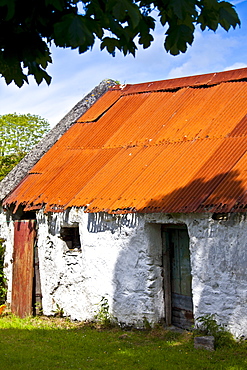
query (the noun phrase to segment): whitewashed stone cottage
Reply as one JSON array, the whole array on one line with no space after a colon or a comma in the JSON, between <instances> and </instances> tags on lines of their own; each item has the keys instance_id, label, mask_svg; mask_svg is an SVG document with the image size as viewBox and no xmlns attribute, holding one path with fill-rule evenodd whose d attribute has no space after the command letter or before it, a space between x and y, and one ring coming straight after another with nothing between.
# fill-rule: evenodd
<instances>
[{"instance_id":1,"label":"whitewashed stone cottage","mask_svg":"<svg viewBox=\"0 0 247 370\"><path fill-rule=\"evenodd\" d=\"M92 320L102 297L106 297L112 314L120 324L140 326L147 320L151 324L162 321L186 328L200 315L216 314L220 322L225 324L236 337L247 336L247 220L246 216L247 198L247 68L226 72L134 85L116 86L110 81L105 81L79 103L23 161L2 181L0 190L3 207L1 215L1 235L6 241L6 271L9 282L8 299L14 311L22 316L31 312L32 303L42 300L43 314L50 315L59 308L71 319ZM35 252L35 278L33 282L33 248Z\"/></svg>"}]
</instances>

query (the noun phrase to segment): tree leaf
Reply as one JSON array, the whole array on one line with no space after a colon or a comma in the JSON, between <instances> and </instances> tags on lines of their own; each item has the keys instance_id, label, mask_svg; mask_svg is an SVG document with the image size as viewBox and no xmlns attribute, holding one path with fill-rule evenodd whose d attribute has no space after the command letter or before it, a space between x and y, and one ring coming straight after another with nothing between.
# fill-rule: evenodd
<instances>
[{"instance_id":1,"label":"tree leaf","mask_svg":"<svg viewBox=\"0 0 247 370\"><path fill-rule=\"evenodd\" d=\"M123 0L121 1L115 1L115 5L112 8L112 13L115 18L119 21L122 22L127 21L128 16L129 17L133 28L137 27L138 23L140 22L141 16L138 6L131 1L127 0ZM109 12L109 8L108 6L108 10Z\"/></svg>"},{"instance_id":2,"label":"tree leaf","mask_svg":"<svg viewBox=\"0 0 247 370\"><path fill-rule=\"evenodd\" d=\"M170 6L173 10L174 15L178 17L181 20L185 19L187 16L188 15L192 16L190 15L196 16L197 14L196 9L195 11L196 1L194 0L170 0L169 3L169 8Z\"/></svg>"},{"instance_id":3,"label":"tree leaf","mask_svg":"<svg viewBox=\"0 0 247 370\"><path fill-rule=\"evenodd\" d=\"M6 5L7 9L7 12L5 20L7 21L11 19L14 15L15 11L15 0L0 0L0 7L5 7ZM2 14L2 11L1 12Z\"/></svg>"},{"instance_id":4,"label":"tree leaf","mask_svg":"<svg viewBox=\"0 0 247 370\"><path fill-rule=\"evenodd\" d=\"M64 0L45 0L45 4L46 6L51 5L56 9L60 11L62 11L66 3L66 1Z\"/></svg>"},{"instance_id":5,"label":"tree leaf","mask_svg":"<svg viewBox=\"0 0 247 370\"><path fill-rule=\"evenodd\" d=\"M115 56L115 50L116 48L120 49L119 40L115 39L117 38L104 37L101 44L101 49L102 51L105 47L106 48L108 52L114 56Z\"/></svg>"},{"instance_id":6,"label":"tree leaf","mask_svg":"<svg viewBox=\"0 0 247 370\"><path fill-rule=\"evenodd\" d=\"M166 33L167 35L165 42L165 49L173 55L177 55L181 52L183 52L184 53L187 49L187 44L191 45L193 41L193 29L186 25L182 24L175 27L169 27Z\"/></svg>"},{"instance_id":7,"label":"tree leaf","mask_svg":"<svg viewBox=\"0 0 247 370\"><path fill-rule=\"evenodd\" d=\"M231 26L235 29L237 25L240 25L240 20L235 10L232 5L224 1L222 1L221 3L220 1L219 17L219 21L222 27L227 31L229 30Z\"/></svg>"},{"instance_id":8,"label":"tree leaf","mask_svg":"<svg viewBox=\"0 0 247 370\"><path fill-rule=\"evenodd\" d=\"M81 15L72 14L68 14L63 17L61 22L55 24L54 28L55 34L54 38L56 45L66 47L76 48L84 45L88 46L93 45L94 41L94 37L93 32L88 29L84 17Z\"/></svg>"}]
</instances>

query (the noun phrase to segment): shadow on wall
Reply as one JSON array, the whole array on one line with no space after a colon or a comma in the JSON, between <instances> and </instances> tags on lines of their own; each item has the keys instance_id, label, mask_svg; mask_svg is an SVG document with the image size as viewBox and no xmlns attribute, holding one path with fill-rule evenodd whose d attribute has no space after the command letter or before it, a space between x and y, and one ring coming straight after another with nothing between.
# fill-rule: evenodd
<instances>
[{"instance_id":1,"label":"shadow on wall","mask_svg":"<svg viewBox=\"0 0 247 370\"><path fill-rule=\"evenodd\" d=\"M247 262L245 248L238 239L238 226L242 217L236 214L231 216L223 225L221 221L212 221L211 229L206 231L204 245L201 254L194 258L193 263L199 265L192 267L196 271L198 283L202 288L200 294L197 310L201 313L210 313L219 314L225 324L230 325L233 315L237 323L236 313L240 310L244 314L240 297L238 301L236 289L239 289L239 297L244 294L241 289L246 290L247 275L245 266ZM113 278L115 285L113 310L116 316L121 316L124 311L126 317L135 317L137 312L142 312L143 319L149 313L156 309L152 305L152 287L156 284L155 279L162 279L161 262L156 262L149 255L145 229L149 226L145 225L135 229L131 236L125 243L117 260ZM139 213L166 213L166 208L171 213L200 213L204 211L227 212L233 209L237 211L243 210L246 197L245 189L238 177L238 170L220 174L205 182L203 178L197 179L186 186L152 200L141 209ZM224 226L234 226L235 228L223 233L222 229L228 229ZM160 276L154 273L160 266ZM157 251L157 260L161 252ZM218 238L214 240L214 233ZM222 231L222 240L219 236ZM229 285L232 289L229 294ZM242 235L242 241L246 239ZM132 227L138 226L133 223ZM237 234L233 235L235 229Z\"/></svg>"},{"instance_id":2,"label":"shadow on wall","mask_svg":"<svg viewBox=\"0 0 247 370\"><path fill-rule=\"evenodd\" d=\"M97 213L89 213L88 216L88 221L87 228L89 232L94 233L103 232L109 230L113 233L120 230L124 226L131 228L135 228L138 224L138 218L135 213L131 214L119 215L109 214L101 212Z\"/></svg>"},{"instance_id":3,"label":"shadow on wall","mask_svg":"<svg viewBox=\"0 0 247 370\"><path fill-rule=\"evenodd\" d=\"M239 171L231 171L226 173L222 173L207 181L202 178L195 180L187 186L179 188L166 195L150 201L143 210L147 212L164 212L168 208L170 213L191 213L212 212L229 213L224 221L220 219L210 223L209 227L200 238L199 242L201 246L200 253L196 247L192 269L197 280L197 288L199 287L196 310L200 316L204 314L216 314L222 324L226 324L236 336L244 332L247 338L246 292L247 288L247 240L246 227L243 227L243 221L246 221L246 215L237 213L246 211L247 196L245 184L239 179Z\"/></svg>"},{"instance_id":4,"label":"shadow on wall","mask_svg":"<svg viewBox=\"0 0 247 370\"><path fill-rule=\"evenodd\" d=\"M122 239L122 247L115 265L113 276L114 285L113 302L113 311L119 322L122 327L131 326L134 324L138 327L142 327L145 319L149 320L153 318L156 309L153 305L153 300L149 298L152 293L153 284L156 284L157 276L157 269L156 264L159 265L158 270L161 266L161 255L156 262L153 258L150 250L150 246L147 240L147 229L151 226L147 225L141 226L131 231L129 236L127 228L121 235ZM155 225L159 230L161 226Z\"/></svg>"},{"instance_id":5,"label":"shadow on wall","mask_svg":"<svg viewBox=\"0 0 247 370\"><path fill-rule=\"evenodd\" d=\"M247 293L247 235L246 230L247 218L245 214L228 214L226 218L221 219L210 222L208 229L204 231L204 235L200 235L194 242L194 251L193 266L196 290L195 304L196 316L202 316L206 314L214 314L219 323L227 326L236 337L244 336L247 339Z\"/></svg>"},{"instance_id":6,"label":"shadow on wall","mask_svg":"<svg viewBox=\"0 0 247 370\"><path fill-rule=\"evenodd\" d=\"M239 232L236 227L215 242L213 236L205 242L204 248L202 249L200 254L197 253L194 260L194 267L196 270L196 284L198 287L196 294L196 308L197 316L202 316L206 314L214 314L221 324L226 325L236 337L243 335L247 338L247 319L246 302L247 280L247 270L246 272L247 259L246 248L247 250L246 234L242 238L238 238ZM228 229L232 220L224 221L223 228ZM210 232L213 234L215 230L215 225L211 225ZM234 221L239 223L236 216ZM235 235L228 236L235 231ZM222 228L217 229L221 232Z\"/></svg>"}]
</instances>

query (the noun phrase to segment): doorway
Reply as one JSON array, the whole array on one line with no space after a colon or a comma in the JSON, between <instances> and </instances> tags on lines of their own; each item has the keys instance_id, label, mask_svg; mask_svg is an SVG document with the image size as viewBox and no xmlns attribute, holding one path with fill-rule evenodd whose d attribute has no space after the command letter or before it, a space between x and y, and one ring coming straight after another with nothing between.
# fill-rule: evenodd
<instances>
[{"instance_id":1,"label":"doorway","mask_svg":"<svg viewBox=\"0 0 247 370\"><path fill-rule=\"evenodd\" d=\"M193 318L193 305L192 301L191 274L190 257L189 246L189 235L186 226L182 225L162 225L163 262L164 290L165 304L166 324L171 326L171 324L184 329L190 329L194 321Z\"/></svg>"},{"instance_id":2,"label":"doorway","mask_svg":"<svg viewBox=\"0 0 247 370\"><path fill-rule=\"evenodd\" d=\"M12 284L11 312L22 318L36 313L37 308L41 308L41 293L39 272L38 255L37 246L35 249L36 231L36 221L32 219L26 220L18 220L14 222L14 240L13 261Z\"/></svg>"}]
</instances>

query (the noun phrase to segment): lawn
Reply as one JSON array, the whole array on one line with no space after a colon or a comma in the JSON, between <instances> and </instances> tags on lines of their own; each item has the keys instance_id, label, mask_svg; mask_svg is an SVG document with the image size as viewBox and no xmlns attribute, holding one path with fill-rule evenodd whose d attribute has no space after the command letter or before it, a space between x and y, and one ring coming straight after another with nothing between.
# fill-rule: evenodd
<instances>
[{"instance_id":1,"label":"lawn","mask_svg":"<svg viewBox=\"0 0 247 370\"><path fill-rule=\"evenodd\" d=\"M107 329L97 328L91 324L73 323L66 319L38 317L34 318L20 319L10 315L4 314L0 319L0 370L16 369L21 370L33 369L37 370L68 369L120 369L161 370L170 369L196 370L217 369L238 370L247 369L247 344L243 342L217 348L214 352L203 350L194 350L193 345L193 334L188 332L180 333L166 330L160 327L150 330L136 331L138 330L124 331L118 328Z\"/></svg>"}]
</instances>

